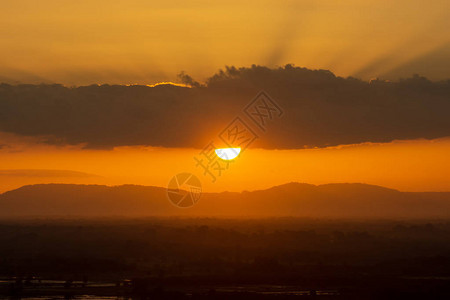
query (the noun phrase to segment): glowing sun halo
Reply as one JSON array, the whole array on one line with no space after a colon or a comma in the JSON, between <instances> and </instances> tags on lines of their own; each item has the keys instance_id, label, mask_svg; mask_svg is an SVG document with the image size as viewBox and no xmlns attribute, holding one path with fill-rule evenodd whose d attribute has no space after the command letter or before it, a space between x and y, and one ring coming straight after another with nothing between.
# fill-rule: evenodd
<instances>
[{"instance_id":1,"label":"glowing sun halo","mask_svg":"<svg viewBox=\"0 0 450 300\"><path fill-rule=\"evenodd\" d=\"M235 158L240 154L241 148L222 148L220 149L215 149L215 152L218 157L224 160L231 160Z\"/></svg>"}]
</instances>

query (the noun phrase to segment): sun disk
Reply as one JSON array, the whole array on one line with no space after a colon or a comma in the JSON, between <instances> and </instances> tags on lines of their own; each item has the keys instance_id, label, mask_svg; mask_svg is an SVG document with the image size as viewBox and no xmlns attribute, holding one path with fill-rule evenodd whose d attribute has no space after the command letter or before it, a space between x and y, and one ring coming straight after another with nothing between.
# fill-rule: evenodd
<instances>
[{"instance_id":1,"label":"sun disk","mask_svg":"<svg viewBox=\"0 0 450 300\"><path fill-rule=\"evenodd\" d=\"M241 148L221 148L219 149L215 149L215 152L218 157L224 160L231 160L235 158L240 154Z\"/></svg>"}]
</instances>

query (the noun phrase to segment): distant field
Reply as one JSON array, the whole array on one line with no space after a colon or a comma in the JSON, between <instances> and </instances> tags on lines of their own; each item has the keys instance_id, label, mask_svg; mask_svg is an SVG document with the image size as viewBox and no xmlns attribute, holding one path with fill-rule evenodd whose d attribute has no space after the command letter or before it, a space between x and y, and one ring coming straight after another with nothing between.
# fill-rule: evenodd
<instances>
[{"instance_id":1,"label":"distant field","mask_svg":"<svg viewBox=\"0 0 450 300\"><path fill-rule=\"evenodd\" d=\"M152 293L161 288L167 293L176 292L184 296L194 291L207 297L212 290L229 295L234 292L263 293L275 296L277 291L286 296L296 291L309 295L311 290L335 293L333 297L390 293L398 292L417 295L448 295L448 281L450 277L450 221L380 221L326 220L288 218L256 219L174 218L145 218L139 219L48 219L2 222L0 226L0 276L5 280L0 285L2 295L11 294L11 283L20 279L23 285L22 293L33 295L71 293L75 295L89 293L101 295ZM38 281L57 280L58 284L43 289ZM125 280L132 280L133 286L119 285ZM67 282L72 282L68 288L63 285ZM33 283L25 285L27 278Z\"/></svg>"}]
</instances>

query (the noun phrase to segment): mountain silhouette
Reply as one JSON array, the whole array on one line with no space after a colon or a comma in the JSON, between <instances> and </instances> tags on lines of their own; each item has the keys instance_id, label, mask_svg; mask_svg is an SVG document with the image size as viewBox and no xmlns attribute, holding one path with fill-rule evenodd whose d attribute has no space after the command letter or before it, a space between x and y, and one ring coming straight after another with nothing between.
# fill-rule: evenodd
<instances>
[{"instance_id":1,"label":"mountain silhouette","mask_svg":"<svg viewBox=\"0 0 450 300\"><path fill-rule=\"evenodd\" d=\"M378 186L354 183L315 185L299 183L289 183L263 190L238 192L204 193L197 204L189 208L178 208L168 200L166 189L161 187L131 185L113 186L61 184L41 184L24 186L18 189L6 192L0 195L0 218L37 217L108 217L177 216L240 217L273 217L288 216L303 217L362 218L442 218L450 217L450 192L403 192Z\"/></svg>"}]
</instances>

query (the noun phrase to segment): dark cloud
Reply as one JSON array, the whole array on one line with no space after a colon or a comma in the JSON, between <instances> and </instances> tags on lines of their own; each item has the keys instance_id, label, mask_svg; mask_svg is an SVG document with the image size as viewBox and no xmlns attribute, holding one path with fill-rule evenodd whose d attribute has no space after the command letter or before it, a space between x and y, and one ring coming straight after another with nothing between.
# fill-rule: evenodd
<instances>
[{"instance_id":1,"label":"dark cloud","mask_svg":"<svg viewBox=\"0 0 450 300\"><path fill-rule=\"evenodd\" d=\"M202 147L213 138L237 115L242 115L242 110L260 90L264 90L275 99L284 110L283 116L270 124L266 133L254 127L260 138L251 146L267 148L292 148L319 147L366 142L387 142L397 139L436 138L450 135L450 81L432 82L420 76L415 76L395 82L373 81L367 82L351 78L341 78L326 70L311 70L288 65L281 68L273 69L257 66L246 68L229 67L209 78L203 86L184 73L180 76L185 82L189 81L193 88L165 85L152 87L142 86L97 85L69 88L59 85L0 85L0 131L29 136L46 136L46 143L63 144L78 144L83 143L92 148L107 148L126 145L143 145L173 147Z\"/></svg>"}]
</instances>

